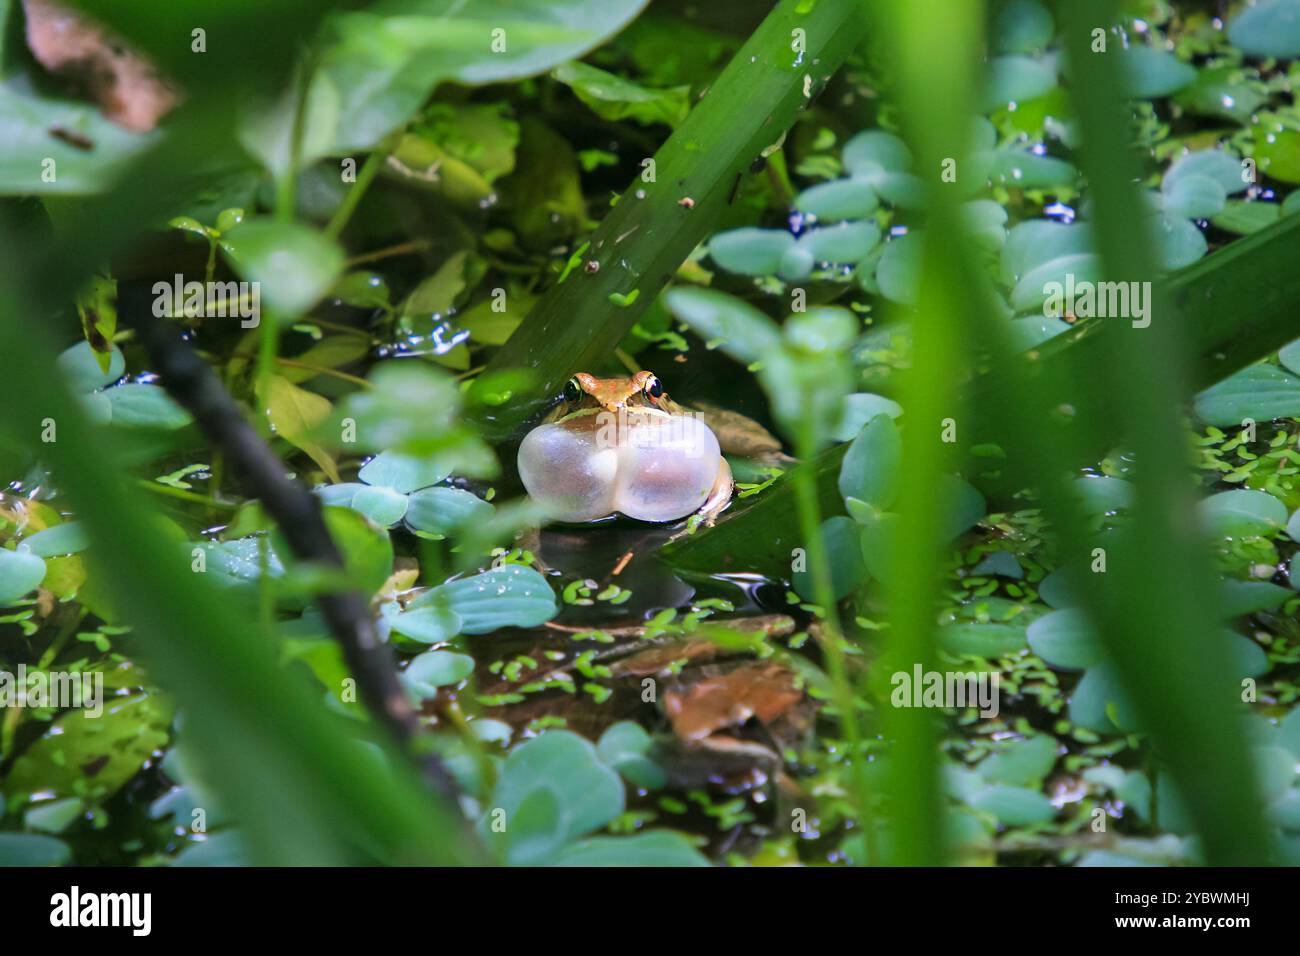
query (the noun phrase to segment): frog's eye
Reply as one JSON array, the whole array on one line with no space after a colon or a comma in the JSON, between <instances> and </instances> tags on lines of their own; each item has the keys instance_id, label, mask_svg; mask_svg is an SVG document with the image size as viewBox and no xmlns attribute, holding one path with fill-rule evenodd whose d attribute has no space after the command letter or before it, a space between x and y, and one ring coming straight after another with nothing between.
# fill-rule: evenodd
<instances>
[{"instance_id":1,"label":"frog's eye","mask_svg":"<svg viewBox=\"0 0 1300 956\"><path fill-rule=\"evenodd\" d=\"M571 379L565 384L564 395L564 401L571 403L577 402L580 398L582 393L576 379Z\"/></svg>"},{"instance_id":2,"label":"frog's eye","mask_svg":"<svg viewBox=\"0 0 1300 956\"><path fill-rule=\"evenodd\" d=\"M657 377L651 376L645 383L644 388L644 392L652 401L656 401L665 393L661 382Z\"/></svg>"}]
</instances>

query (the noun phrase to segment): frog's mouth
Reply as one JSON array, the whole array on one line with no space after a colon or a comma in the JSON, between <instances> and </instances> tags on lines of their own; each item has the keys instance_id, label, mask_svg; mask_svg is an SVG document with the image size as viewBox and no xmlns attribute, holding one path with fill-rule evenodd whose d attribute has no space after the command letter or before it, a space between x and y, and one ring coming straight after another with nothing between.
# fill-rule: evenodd
<instances>
[{"instance_id":1,"label":"frog's mouth","mask_svg":"<svg viewBox=\"0 0 1300 956\"><path fill-rule=\"evenodd\" d=\"M554 521L592 522L616 513L640 520L659 522L678 520L698 510L706 501L719 472L720 450L715 434L694 415L670 415L657 409L633 408L618 416L596 408L591 415L579 415L534 429L525 436L518 453L519 474L528 493Z\"/></svg>"}]
</instances>

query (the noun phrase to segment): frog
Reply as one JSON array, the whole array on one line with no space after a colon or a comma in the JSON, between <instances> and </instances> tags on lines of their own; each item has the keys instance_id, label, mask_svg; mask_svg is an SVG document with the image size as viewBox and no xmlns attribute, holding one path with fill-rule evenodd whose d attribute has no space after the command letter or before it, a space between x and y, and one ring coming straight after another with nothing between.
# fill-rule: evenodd
<instances>
[{"instance_id":1,"label":"frog","mask_svg":"<svg viewBox=\"0 0 1300 956\"><path fill-rule=\"evenodd\" d=\"M518 451L518 471L527 493L551 520L575 524L596 522L619 515L660 525L698 516L698 523L711 524L732 500L734 481L717 436L700 414L671 400L658 376L646 369L626 377L600 378L582 371L572 377L550 413L524 436Z\"/></svg>"}]
</instances>

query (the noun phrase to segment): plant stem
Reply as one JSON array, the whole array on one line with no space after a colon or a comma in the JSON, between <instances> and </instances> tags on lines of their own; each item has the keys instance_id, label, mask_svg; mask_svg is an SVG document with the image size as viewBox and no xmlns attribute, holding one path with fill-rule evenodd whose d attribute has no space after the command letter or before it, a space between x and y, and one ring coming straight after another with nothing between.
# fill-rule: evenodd
<instances>
[{"instance_id":1,"label":"plant stem","mask_svg":"<svg viewBox=\"0 0 1300 956\"><path fill-rule=\"evenodd\" d=\"M352 183L342 202L324 229L324 236L335 240L340 236L367 191L381 169L386 159L399 137L390 137L376 146L357 173L356 181Z\"/></svg>"},{"instance_id":2,"label":"plant stem","mask_svg":"<svg viewBox=\"0 0 1300 956\"><path fill-rule=\"evenodd\" d=\"M805 469L796 477L795 488L800 525L816 602L821 609L822 623L821 644L845 742L850 781L849 794L864 836L869 866L877 863L876 835L870 804L870 790L865 778L862 748L862 735L858 724L856 699L848 675L831 575L829 557L821 532L822 522L815 477ZM801 457L813 453L813 449L802 435L799 444Z\"/></svg>"}]
</instances>

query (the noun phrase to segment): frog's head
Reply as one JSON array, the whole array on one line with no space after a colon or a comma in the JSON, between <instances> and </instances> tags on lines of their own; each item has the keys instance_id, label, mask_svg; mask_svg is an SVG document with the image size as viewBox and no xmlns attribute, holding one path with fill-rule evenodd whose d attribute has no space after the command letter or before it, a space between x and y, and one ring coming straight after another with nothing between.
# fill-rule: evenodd
<instances>
[{"instance_id":1,"label":"frog's head","mask_svg":"<svg viewBox=\"0 0 1300 956\"><path fill-rule=\"evenodd\" d=\"M622 410L651 409L671 413L676 409L668 399L660 380L651 371L641 370L629 377L599 378L584 372L577 373L566 385L562 400L553 416L553 420L563 420L582 414L591 414L603 411L616 414Z\"/></svg>"}]
</instances>

